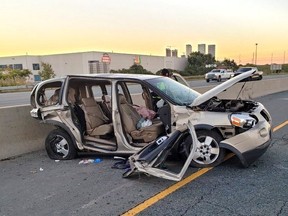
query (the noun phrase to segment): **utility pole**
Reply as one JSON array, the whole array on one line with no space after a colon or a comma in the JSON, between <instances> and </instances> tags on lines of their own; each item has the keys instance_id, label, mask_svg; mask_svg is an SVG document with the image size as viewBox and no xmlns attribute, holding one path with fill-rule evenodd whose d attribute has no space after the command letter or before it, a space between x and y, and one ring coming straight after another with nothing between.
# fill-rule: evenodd
<instances>
[{"instance_id":1,"label":"utility pole","mask_svg":"<svg viewBox=\"0 0 288 216\"><path fill-rule=\"evenodd\" d=\"M256 43L255 46L256 46L255 55L255 66L257 66L257 49L258 43Z\"/></svg>"}]
</instances>

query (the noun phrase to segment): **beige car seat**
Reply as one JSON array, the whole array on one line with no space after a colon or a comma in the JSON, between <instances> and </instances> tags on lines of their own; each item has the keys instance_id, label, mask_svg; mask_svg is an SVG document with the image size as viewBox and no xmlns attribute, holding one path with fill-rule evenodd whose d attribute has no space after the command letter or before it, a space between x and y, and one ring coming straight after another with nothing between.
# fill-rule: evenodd
<instances>
[{"instance_id":1,"label":"beige car seat","mask_svg":"<svg viewBox=\"0 0 288 216\"><path fill-rule=\"evenodd\" d=\"M143 100L144 99L146 107L151 110L153 110L153 107L152 98L149 92L147 91L149 90L143 89L142 96Z\"/></svg>"},{"instance_id":2,"label":"beige car seat","mask_svg":"<svg viewBox=\"0 0 288 216\"><path fill-rule=\"evenodd\" d=\"M82 98L82 103L81 107L83 110L85 114L86 126L86 131L88 135L92 136L96 136L105 135L113 132L113 127L112 123L109 123L109 120L105 115L102 110L100 106L95 100L95 99L91 97L92 98Z\"/></svg>"},{"instance_id":3,"label":"beige car seat","mask_svg":"<svg viewBox=\"0 0 288 216\"><path fill-rule=\"evenodd\" d=\"M53 95L50 97L48 101L47 100L45 105L47 106L54 105L56 105L58 102L59 104L59 98L60 88L59 88L55 90Z\"/></svg>"},{"instance_id":4,"label":"beige car seat","mask_svg":"<svg viewBox=\"0 0 288 216\"><path fill-rule=\"evenodd\" d=\"M102 109L108 118L112 120L112 110L111 101L111 97L108 95L104 95L102 96L102 100L101 105L100 103Z\"/></svg>"},{"instance_id":5,"label":"beige car seat","mask_svg":"<svg viewBox=\"0 0 288 216\"><path fill-rule=\"evenodd\" d=\"M152 125L145 127L141 128L137 130L136 126L139 121L141 118L140 114L132 107L132 105L127 102L125 98L122 94L119 95L119 99L120 107L119 105L122 121L124 125L124 130L131 135L131 137L135 140L147 142L150 142L156 139L160 134L164 132L164 130L163 123L159 120L154 120L152 121Z\"/></svg>"}]
</instances>

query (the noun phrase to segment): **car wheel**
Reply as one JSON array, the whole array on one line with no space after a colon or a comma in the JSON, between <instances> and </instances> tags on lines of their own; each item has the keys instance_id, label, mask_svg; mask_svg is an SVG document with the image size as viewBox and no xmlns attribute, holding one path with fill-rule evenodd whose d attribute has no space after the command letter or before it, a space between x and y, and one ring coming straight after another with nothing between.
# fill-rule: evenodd
<instances>
[{"instance_id":1,"label":"car wheel","mask_svg":"<svg viewBox=\"0 0 288 216\"><path fill-rule=\"evenodd\" d=\"M60 129L55 129L49 133L45 141L45 147L48 155L51 159L62 160L67 160L75 158L77 154L77 152L74 146L70 136L64 131Z\"/></svg>"},{"instance_id":2,"label":"car wheel","mask_svg":"<svg viewBox=\"0 0 288 216\"><path fill-rule=\"evenodd\" d=\"M206 79L206 82L209 83L211 81L208 79Z\"/></svg>"},{"instance_id":3,"label":"car wheel","mask_svg":"<svg viewBox=\"0 0 288 216\"><path fill-rule=\"evenodd\" d=\"M263 75L259 75L259 78L257 79L262 80L263 77L261 76Z\"/></svg>"},{"instance_id":4,"label":"car wheel","mask_svg":"<svg viewBox=\"0 0 288 216\"><path fill-rule=\"evenodd\" d=\"M225 155L225 149L219 147L219 144L222 139L221 135L215 131L201 130L196 131L196 132L198 140L199 141L196 148L196 153L190 165L197 168L212 167L219 165L223 160ZM186 140L179 145L179 153L183 159L187 159L188 155L189 157L192 141L191 136L188 136Z\"/></svg>"}]
</instances>

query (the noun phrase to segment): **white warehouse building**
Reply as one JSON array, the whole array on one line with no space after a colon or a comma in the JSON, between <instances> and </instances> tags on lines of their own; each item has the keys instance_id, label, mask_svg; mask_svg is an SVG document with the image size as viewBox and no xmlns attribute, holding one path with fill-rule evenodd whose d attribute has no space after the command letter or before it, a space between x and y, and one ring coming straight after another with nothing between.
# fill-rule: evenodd
<instances>
[{"instance_id":1,"label":"white warehouse building","mask_svg":"<svg viewBox=\"0 0 288 216\"><path fill-rule=\"evenodd\" d=\"M34 55L15 56L5 57L0 57L0 69L4 69L8 67L15 69L29 69L33 74L29 81L38 81L39 77L38 74L41 69L41 62L47 63L51 65L57 77L69 74L108 73L112 70L117 70L125 68L128 69L134 64L141 64L145 69L154 73L163 68L167 68L182 71L184 70L187 64L187 58L183 57L180 58L176 57L170 57L146 55L130 54L123 54L119 53L91 51L92 52L85 52L61 54L45 55L34 56Z\"/></svg>"}]
</instances>

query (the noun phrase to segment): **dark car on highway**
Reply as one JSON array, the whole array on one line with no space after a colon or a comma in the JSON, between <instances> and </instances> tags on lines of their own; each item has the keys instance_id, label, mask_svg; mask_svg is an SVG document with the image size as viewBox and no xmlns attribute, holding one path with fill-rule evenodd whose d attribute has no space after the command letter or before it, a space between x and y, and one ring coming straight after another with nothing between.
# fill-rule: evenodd
<instances>
[{"instance_id":1,"label":"dark car on highway","mask_svg":"<svg viewBox=\"0 0 288 216\"><path fill-rule=\"evenodd\" d=\"M261 71L257 71L259 70L255 67L240 67L236 72L235 70L234 76L235 76L248 72L252 70L254 71L252 75L242 80L243 81L261 80L263 75L263 72Z\"/></svg>"}]
</instances>

